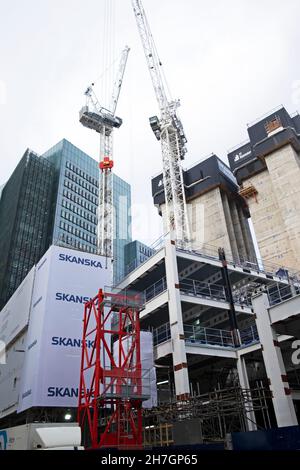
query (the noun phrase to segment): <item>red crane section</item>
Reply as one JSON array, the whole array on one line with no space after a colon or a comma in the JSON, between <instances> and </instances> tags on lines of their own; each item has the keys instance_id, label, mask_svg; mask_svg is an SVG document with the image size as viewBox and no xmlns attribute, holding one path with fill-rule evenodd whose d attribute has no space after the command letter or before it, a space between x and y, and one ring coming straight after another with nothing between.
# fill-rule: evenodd
<instances>
[{"instance_id":1,"label":"red crane section","mask_svg":"<svg viewBox=\"0 0 300 470\"><path fill-rule=\"evenodd\" d=\"M79 396L78 419L83 434L84 444L93 449L112 447L123 449L133 448L138 449L142 448L142 400L149 398L149 394L143 385L143 375L141 363L140 326L139 315L144 304L142 294L132 295L127 295L123 292L105 292L101 289L97 296L86 304L84 310L82 350Z\"/></svg>"}]
</instances>

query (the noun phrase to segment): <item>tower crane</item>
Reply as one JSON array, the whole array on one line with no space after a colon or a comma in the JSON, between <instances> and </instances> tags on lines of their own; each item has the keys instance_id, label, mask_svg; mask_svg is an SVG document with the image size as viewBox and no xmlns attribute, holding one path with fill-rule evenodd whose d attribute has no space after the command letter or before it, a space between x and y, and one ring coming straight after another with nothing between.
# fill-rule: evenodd
<instances>
[{"instance_id":1,"label":"tower crane","mask_svg":"<svg viewBox=\"0 0 300 470\"><path fill-rule=\"evenodd\" d=\"M162 64L159 58L155 44L144 8L140 0L131 0L140 36L160 111L160 119L156 116L150 118L150 125L157 139L161 142L163 166L163 177L167 223L168 230L175 238L178 244L187 247L190 242L190 234L181 161L185 158L187 141L181 121L177 114L177 110L180 105L180 100L173 100L167 96L167 88L162 70Z\"/></svg>"},{"instance_id":2,"label":"tower crane","mask_svg":"<svg viewBox=\"0 0 300 470\"><path fill-rule=\"evenodd\" d=\"M97 245L99 254L104 256L113 258L113 221L114 217L113 208L113 169L114 165L113 156L113 132L115 128L120 128L123 122L121 118L116 116L116 111L122 85L130 48L126 46L122 53L117 75L114 84L109 110L102 106L99 102L93 88L94 84L88 87L85 93L86 99L86 105L80 110L80 121L82 125L95 131L100 134L100 159L99 168L101 172L99 180L99 209L98 216Z\"/></svg>"}]
</instances>

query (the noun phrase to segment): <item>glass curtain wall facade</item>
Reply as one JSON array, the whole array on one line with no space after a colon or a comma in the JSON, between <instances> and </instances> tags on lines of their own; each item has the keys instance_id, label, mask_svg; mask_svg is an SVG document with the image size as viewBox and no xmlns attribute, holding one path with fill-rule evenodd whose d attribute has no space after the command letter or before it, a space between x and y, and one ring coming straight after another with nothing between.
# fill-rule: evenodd
<instances>
[{"instance_id":1,"label":"glass curtain wall facade","mask_svg":"<svg viewBox=\"0 0 300 470\"><path fill-rule=\"evenodd\" d=\"M132 231L131 208L131 188L129 184L116 175L114 173L113 178L113 195L115 212L114 223L114 242L113 246L114 256L114 285L118 284L125 275L125 246L132 241Z\"/></svg>"},{"instance_id":2,"label":"glass curtain wall facade","mask_svg":"<svg viewBox=\"0 0 300 470\"><path fill-rule=\"evenodd\" d=\"M66 245L82 251L96 253L97 249L97 239L96 235L97 221L98 193L99 189L98 178L99 174L97 162L66 140L62 140L43 155L43 158L51 162L54 166L56 171L55 182L55 189L52 201L52 243Z\"/></svg>"},{"instance_id":3,"label":"glass curtain wall facade","mask_svg":"<svg viewBox=\"0 0 300 470\"><path fill-rule=\"evenodd\" d=\"M2 308L32 268L39 260L51 244L63 245L89 253L97 253L97 212L99 200L99 171L98 162L64 139L46 152L42 157L28 149L7 183L1 189L0 196L0 308ZM114 247L113 282L117 283L125 274L124 259L124 246L131 241L131 190L130 185L114 174L113 183L115 217L114 224Z\"/></svg>"},{"instance_id":4,"label":"glass curtain wall facade","mask_svg":"<svg viewBox=\"0 0 300 470\"><path fill-rule=\"evenodd\" d=\"M10 178L3 188L0 203L0 308L2 308L21 283L31 269L39 260L49 246L49 224L51 215L50 196L53 188L54 176L54 169L51 163L42 159L31 150L27 150Z\"/></svg>"},{"instance_id":5,"label":"glass curtain wall facade","mask_svg":"<svg viewBox=\"0 0 300 470\"><path fill-rule=\"evenodd\" d=\"M98 162L66 140L62 140L42 156L52 162L56 169L55 190L52 205L53 222L52 233L52 243L66 245L82 251L97 253L97 211L99 200L99 171ZM132 240L130 211L131 205L131 189L130 185L114 174L113 179L114 209L114 247L113 281L115 285L124 275L124 246Z\"/></svg>"},{"instance_id":6,"label":"glass curtain wall facade","mask_svg":"<svg viewBox=\"0 0 300 470\"><path fill-rule=\"evenodd\" d=\"M124 251L125 255L125 275L129 274L132 271L142 264L155 253L154 249L137 240L127 244Z\"/></svg>"}]
</instances>

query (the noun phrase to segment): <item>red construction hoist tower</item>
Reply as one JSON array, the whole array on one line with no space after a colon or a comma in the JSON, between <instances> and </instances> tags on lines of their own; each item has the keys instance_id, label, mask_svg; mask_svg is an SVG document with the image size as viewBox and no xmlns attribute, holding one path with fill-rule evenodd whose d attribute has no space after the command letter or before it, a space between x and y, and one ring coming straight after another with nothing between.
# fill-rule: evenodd
<instances>
[{"instance_id":1,"label":"red construction hoist tower","mask_svg":"<svg viewBox=\"0 0 300 470\"><path fill-rule=\"evenodd\" d=\"M92 449L112 447L123 449L132 448L137 449L142 448L142 401L149 398L149 389L145 388L141 363L139 314L144 306L142 294L132 295L127 295L123 292L114 290L109 292L100 290L96 297L85 304L84 313L81 369L79 397L78 420L81 427L85 446Z\"/></svg>"}]
</instances>

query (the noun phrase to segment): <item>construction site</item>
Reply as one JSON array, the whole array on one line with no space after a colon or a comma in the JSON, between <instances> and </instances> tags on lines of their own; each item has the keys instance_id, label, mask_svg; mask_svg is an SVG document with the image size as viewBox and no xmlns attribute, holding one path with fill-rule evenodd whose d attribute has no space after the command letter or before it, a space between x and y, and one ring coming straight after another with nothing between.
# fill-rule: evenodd
<instances>
[{"instance_id":1,"label":"construction site","mask_svg":"<svg viewBox=\"0 0 300 470\"><path fill-rule=\"evenodd\" d=\"M243 450L300 449L300 159L300 114L290 115L283 105L248 125L249 140L229 151L227 164L215 154L188 168L183 167L187 152L187 139L178 111L180 100L170 100L161 64L145 10L140 0L131 0L132 8L160 114L150 118L150 126L161 148L161 172L151 180L153 203L160 217L164 235L153 244L146 260L128 270L118 283L113 282L115 214L114 209L113 177L115 169L113 137L124 121L116 113L130 50L127 45L122 51L108 108L98 100L93 83L85 91L85 104L79 114L80 124L100 137L96 251L85 252L69 243L67 236L50 246L32 268L0 313L0 340L5 343L0 362L0 449L160 450L182 448L198 450ZM67 162L67 171L72 174L71 162Z\"/></svg>"}]
</instances>

